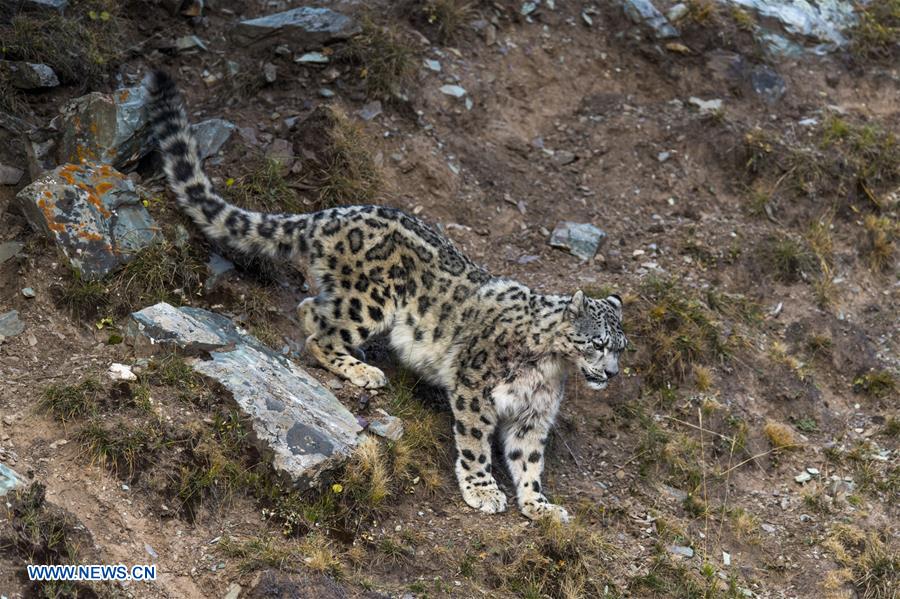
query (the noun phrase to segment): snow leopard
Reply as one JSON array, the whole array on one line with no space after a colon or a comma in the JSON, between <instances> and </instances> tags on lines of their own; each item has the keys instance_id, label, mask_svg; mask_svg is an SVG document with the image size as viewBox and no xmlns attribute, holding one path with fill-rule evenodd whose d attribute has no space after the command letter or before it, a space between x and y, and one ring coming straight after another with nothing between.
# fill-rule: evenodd
<instances>
[{"instance_id":1,"label":"snow leopard","mask_svg":"<svg viewBox=\"0 0 900 599\"><path fill-rule=\"evenodd\" d=\"M183 100L173 80L164 72L153 72L144 82L150 91L149 118L169 185L181 208L210 239L237 251L279 259L302 259L318 293L300 302L296 313L306 336L305 349L322 367L361 388L374 389L387 385L385 372L361 360L357 349L375 335L385 335L400 361L448 394L454 419L453 430L456 448L455 472L465 504L487 513L504 512L508 498L497 484L492 466L492 447L495 437L512 478L520 511L528 518L568 521L568 511L546 499L541 483L546 445L561 402L567 373L577 368L590 388L602 391L619 372L619 359L627 343L622 326L622 299L616 294L594 299L578 289L571 295L541 294L514 280L492 275L464 255L445 236L415 216L394 208L372 205L341 206L303 214L253 212L232 205L218 195L202 169L197 144L191 132Z\"/></svg>"}]
</instances>

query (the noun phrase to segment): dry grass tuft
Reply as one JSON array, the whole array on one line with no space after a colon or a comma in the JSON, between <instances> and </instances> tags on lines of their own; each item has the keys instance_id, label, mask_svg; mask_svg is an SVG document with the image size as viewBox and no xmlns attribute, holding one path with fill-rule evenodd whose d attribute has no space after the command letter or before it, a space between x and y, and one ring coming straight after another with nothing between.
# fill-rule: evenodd
<instances>
[{"instance_id":1,"label":"dry grass tuft","mask_svg":"<svg viewBox=\"0 0 900 599\"><path fill-rule=\"evenodd\" d=\"M604 589L614 590L606 573L606 564L615 554L615 548L599 535L576 520L565 525L549 520L538 521L528 532L523 540L509 538L509 534L481 539L480 545L499 557L497 561L491 560L486 563L487 569L497 588L521 597L558 597L567 599L604 596Z\"/></svg>"},{"instance_id":2,"label":"dry grass tuft","mask_svg":"<svg viewBox=\"0 0 900 599\"><path fill-rule=\"evenodd\" d=\"M864 225L867 235L867 242L863 249L872 270L876 272L884 272L896 267L897 263L896 256L896 243L900 236L900 222L885 216L879 217L869 213L864 220Z\"/></svg>"},{"instance_id":3,"label":"dry grass tuft","mask_svg":"<svg viewBox=\"0 0 900 599\"><path fill-rule=\"evenodd\" d=\"M390 488L391 480L388 471L389 466L387 454L378 440L374 437L369 436L359 445L348 463L343 477L345 493L353 498L356 503L365 505L369 509L377 509L390 494Z\"/></svg>"},{"instance_id":4,"label":"dry grass tuft","mask_svg":"<svg viewBox=\"0 0 900 599\"><path fill-rule=\"evenodd\" d=\"M891 599L896 597L900 584L900 554L890 548L890 541L885 541L879 533L872 531L865 532L852 525L839 524L833 529L823 545L845 569L839 576L831 577L828 582L835 590L850 582L860 599Z\"/></svg>"},{"instance_id":5,"label":"dry grass tuft","mask_svg":"<svg viewBox=\"0 0 900 599\"><path fill-rule=\"evenodd\" d=\"M335 121L329 132L329 144L323 160L313 175L312 182L316 188L318 196L318 209L341 204L357 204L371 202L383 187L383 182L380 170L373 160L373 143L360 124L351 120L343 112L335 111Z\"/></svg>"},{"instance_id":6,"label":"dry grass tuft","mask_svg":"<svg viewBox=\"0 0 900 599\"><path fill-rule=\"evenodd\" d=\"M791 449L800 446L800 440L789 426L769 419L763 427L763 432L773 449L780 450Z\"/></svg>"},{"instance_id":7,"label":"dry grass tuft","mask_svg":"<svg viewBox=\"0 0 900 599\"><path fill-rule=\"evenodd\" d=\"M705 366L697 364L693 364L693 372L694 386L698 391L705 392L711 389L713 380L712 370Z\"/></svg>"},{"instance_id":8,"label":"dry grass tuft","mask_svg":"<svg viewBox=\"0 0 900 599\"><path fill-rule=\"evenodd\" d=\"M339 579L343 576L343 565L331 542L323 535L314 533L306 537L302 542L299 549L300 554L303 556L303 561L306 567L318 572L329 575L334 578Z\"/></svg>"}]
</instances>

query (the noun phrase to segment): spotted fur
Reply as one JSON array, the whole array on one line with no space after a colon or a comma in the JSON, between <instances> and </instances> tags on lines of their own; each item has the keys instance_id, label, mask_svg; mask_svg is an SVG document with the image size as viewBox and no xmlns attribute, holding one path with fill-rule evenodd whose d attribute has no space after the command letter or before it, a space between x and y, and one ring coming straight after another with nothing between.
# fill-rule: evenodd
<instances>
[{"instance_id":1,"label":"spotted fur","mask_svg":"<svg viewBox=\"0 0 900 599\"><path fill-rule=\"evenodd\" d=\"M358 359L353 351L374 335L385 333L401 361L449 393L455 421L456 473L465 503L488 513L505 511L507 499L492 475L491 440L498 434L515 484L519 507L528 518L550 517L564 521L568 518L565 508L549 503L543 494L540 479L544 463L544 449L563 394L567 365L575 366L593 389L602 389L618 371L618 358L627 343L621 328L621 300L615 294L604 299L587 298L580 290L571 296L539 294L515 281L492 276L453 247L452 243L421 220L398 210L375 206L337 207L309 214L264 214L233 207L216 194L201 167L197 146L191 134L183 104L171 78L156 72L146 82L152 93L151 117L169 184L182 208L210 238L242 251L275 257L304 258L319 293L301 303L297 310L308 337L305 347L323 367L366 389L386 385L384 372Z\"/></svg>"}]
</instances>

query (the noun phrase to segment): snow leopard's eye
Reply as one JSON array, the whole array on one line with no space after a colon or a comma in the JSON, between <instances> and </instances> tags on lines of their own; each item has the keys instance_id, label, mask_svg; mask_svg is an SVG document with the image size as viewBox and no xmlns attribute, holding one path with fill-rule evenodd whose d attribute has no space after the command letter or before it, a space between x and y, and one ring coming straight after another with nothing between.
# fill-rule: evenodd
<instances>
[{"instance_id":1,"label":"snow leopard's eye","mask_svg":"<svg viewBox=\"0 0 900 599\"><path fill-rule=\"evenodd\" d=\"M592 345L596 350L601 351L605 348L607 344L605 340L601 338L597 337L597 338L592 339Z\"/></svg>"}]
</instances>

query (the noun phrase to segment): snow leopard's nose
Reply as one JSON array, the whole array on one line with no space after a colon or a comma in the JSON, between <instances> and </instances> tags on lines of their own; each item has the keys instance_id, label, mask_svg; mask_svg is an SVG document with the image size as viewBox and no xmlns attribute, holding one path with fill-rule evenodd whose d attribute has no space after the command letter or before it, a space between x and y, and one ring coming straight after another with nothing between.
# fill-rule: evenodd
<instances>
[{"instance_id":1,"label":"snow leopard's nose","mask_svg":"<svg viewBox=\"0 0 900 599\"><path fill-rule=\"evenodd\" d=\"M619 369L617 364L605 367L605 373L608 379L615 377L619 373Z\"/></svg>"}]
</instances>

